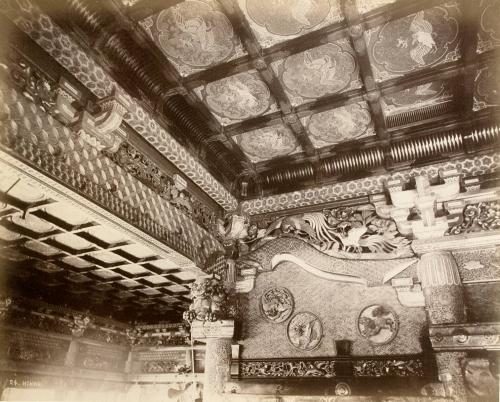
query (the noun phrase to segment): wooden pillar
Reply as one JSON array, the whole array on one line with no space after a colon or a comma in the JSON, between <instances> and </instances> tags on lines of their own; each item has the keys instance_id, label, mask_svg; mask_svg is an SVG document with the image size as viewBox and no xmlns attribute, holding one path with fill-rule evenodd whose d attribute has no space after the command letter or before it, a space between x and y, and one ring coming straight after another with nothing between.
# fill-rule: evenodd
<instances>
[{"instance_id":1,"label":"wooden pillar","mask_svg":"<svg viewBox=\"0 0 500 402\"><path fill-rule=\"evenodd\" d=\"M462 323L466 321L466 316L462 285L455 259L450 252L438 251L422 255L417 267L419 277L423 288L429 325ZM466 352L434 352L440 380L444 386L446 396L462 402L467 400L462 367L466 356Z\"/></svg>"}]
</instances>

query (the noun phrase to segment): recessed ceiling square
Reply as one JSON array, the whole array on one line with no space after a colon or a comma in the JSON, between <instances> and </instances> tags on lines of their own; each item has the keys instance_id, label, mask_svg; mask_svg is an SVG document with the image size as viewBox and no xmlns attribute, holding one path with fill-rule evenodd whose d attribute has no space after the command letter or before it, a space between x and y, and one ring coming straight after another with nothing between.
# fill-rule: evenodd
<instances>
[{"instance_id":1,"label":"recessed ceiling square","mask_svg":"<svg viewBox=\"0 0 500 402\"><path fill-rule=\"evenodd\" d=\"M424 10L371 29L364 33L368 46L368 54L376 81L383 81L436 65L457 60L461 57L460 50L459 22L460 16L460 11L456 2L452 1L439 6Z\"/></svg>"},{"instance_id":2,"label":"recessed ceiling square","mask_svg":"<svg viewBox=\"0 0 500 402\"><path fill-rule=\"evenodd\" d=\"M163 10L140 21L139 24L142 28L178 71L181 76L187 76L214 66L247 55L229 20L215 0L186 0L176 5Z\"/></svg>"},{"instance_id":3,"label":"recessed ceiling square","mask_svg":"<svg viewBox=\"0 0 500 402\"><path fill-rule=\"evenodd\" d=\"M276 103L267 85L260 77L256 70L251 70L243 73L230 76L194 89L197 95L205 104L222 126L225 126L274 112L278 110Z\"/></svg>"},{"instance_id":4,"label":"recessed ceiling square","mask_svg":"<svg viewBox=\"0 0 500 402\"><path fill-rule=\"evenodd\" d=\"M238 0L238 3L259 43L262 47L267 48L325 27L340 22L343 18L338 0L317 0L311 1L297 0L275 1L251 0Z\"/></svg>"},{"instance_id":5,"label":"recessed ceiling square","mask_svg":"<svg viewBox=\"0 0 500 402\"><path fill-rule=\"evenodd\" d=\"M56 218L66 223L71 226L77 226L82 225L88 223L92 221L92 219L80 209L77 208L68 203L62 202L56 202L58 203L53 203L44 208L43 207L43 211Z\"/></svg>"},{"instance_id":6,"label":"recessed ceiling square","mask_svg":"<svg viewBox=\"0 0 500 402\"><path fill-rule=\"evenodd\" d=\"M375 135L374 127L368 107L367 102L360 102L306 116L300 119L304 126L315 148L320 148Z\"/></svg>"},{"instance_id":7,"label":"recessed ceiling square","mask_svg":"<svg viewBox=\"0 0 500 402\"><path fill-rule=\"evenodd\" d=\"M419 109L433 106L452 101L454 97L454 95L451 83L446 81L435 81L428 83L419 85L415 87L409 88L390 94L385 94L381 100L384 113L387 116L408 112Z\"/></svg>"},{"instance_id":8,"label":"recessed ceiling square","mask_svg":"<svg viewBox=\"0 0 500 402\"><path fill-rule=\"evenodd\" d=\"M325 44L287 57L271 63L273 70L279 78L292 105L297 106L325 96L340 93L361 87L362 85L354 52L348 40L344 38L334 42Z\"/></svg>"},{"instance_id":9,"label":"recessed ceiling square","mask_svg":"<svg viewBox=\"0 0 500 402\"><path fill-rule=\"evenodd\" d=\"M127 236L122 233L103 225L95 226L84 231L88 233L92 236L107 244L115 244L124 242L130 240Z\"/></svg>"},{"instance_id":10,"label":"recessed ceiling square","mask_svg":"<svg viewBox=\"0 0 500 402\"><path fill-rule=\"evenodd\" d=\"M233 139L240 147L249 159L254 163L294 154L301 152L302 150L291 130L283 124L265 127L234 136Z\"/></svg>"}]
</instances>

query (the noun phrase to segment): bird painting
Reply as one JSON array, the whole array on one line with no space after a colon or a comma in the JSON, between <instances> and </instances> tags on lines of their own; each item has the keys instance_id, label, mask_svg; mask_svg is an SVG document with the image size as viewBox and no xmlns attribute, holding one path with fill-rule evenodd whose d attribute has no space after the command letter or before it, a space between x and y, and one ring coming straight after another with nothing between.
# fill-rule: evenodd
<instances>
[{"instance_id":1,"label":"bird painting","mask_svg":"<svg viewBox=\"0 0 500 402\"><path fill-rule=\"evenodd\" d=\"M433 25L424 18L424 11L421 11L416 14L411 23L409 28L412 36L412 47L410 50L410 56L418 65L423 66L427 64L424 57L437 51L437 47L434 38Z\"/></svg>"}]
</instances>

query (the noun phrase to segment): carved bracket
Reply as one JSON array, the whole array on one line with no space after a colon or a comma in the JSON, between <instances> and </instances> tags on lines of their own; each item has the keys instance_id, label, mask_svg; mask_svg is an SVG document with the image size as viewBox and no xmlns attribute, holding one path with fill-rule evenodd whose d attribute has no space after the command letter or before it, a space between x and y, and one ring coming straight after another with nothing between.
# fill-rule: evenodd
<instances>
[{"instance_id":1,"label":"carved bracket","mask_svg":"<svg viewBox=\"0 0 500 402\"><path fill-rule=\"evenodd\" d=\"M126 138L126 133L120 128L124 116L132 105L127 97L119 90L115 89L114 94L104 99L100 100L97 104L100 108L100 113L92 114L86 110L83 112L81 118L76 127L79 133L85 141L100 151L105 150L112 153L116 152L121 144Z\"/></svg>"},{"instance_id":2,"label":"carved bracket","mask_svg":"<svg viewBox=\"0 0 500 402\"><path fill-rule=\"evenodd\" d=\"M396 291L398 299L402 306L407 307L425 307L425 301L423 292L420 284L414 284L413 278L396 278L391 280L391 284Z\"/></svg>"},{"instance_id":3,"label":"carved bracket","mask_svg":"<svg viewBox=\"0 0 500 402\"><path fill-rule=\"evenodd\" d=\"M407 236L412 235L418 239L442 237L452 223L449 219L457 216L448 216L443 208L443 202L454 199L460 192L460 175L457 169L440 170L439 175L443 184L431 185L427 177L418 175L415 179L416 185L415 189L404 190L405 183L400 179L388 180L386 186L391 198L392 205L377 204L377 212L380 216L392 218L396 222L399 232Z\"/></svg>"}]
</instances>

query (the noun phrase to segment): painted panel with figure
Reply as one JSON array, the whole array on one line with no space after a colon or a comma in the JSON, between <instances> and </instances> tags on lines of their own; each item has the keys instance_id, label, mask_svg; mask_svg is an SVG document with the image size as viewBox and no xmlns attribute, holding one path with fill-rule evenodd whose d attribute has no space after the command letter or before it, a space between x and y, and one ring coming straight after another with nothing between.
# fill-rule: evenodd
<instances>
[{"instance_id":1,"label":"painted panel with figure","mask_svg":"<svg viewBox=\"0 0 500 402\"><path fill-rule=\"evenodd\" d=\"M239 5L259 43L262 47L267 48L277 44L319 29L339 22L343 20L343 16L341 12L338 0L271 0L267 1L257 0L238 0Z\"/></svg>"},{"instance_id":2,"label":"painted panel with figure","mask_svg":"<svg viewBox=\"0 0 500 402\"><path fill-rule=\"evenodd\" d=\"M279 78L284 87L285 92L292 105L296 106L327 95L331 95L362 87L359 71L352 47L347 39L342 39L332 43L328 43L290 56L284 59L275 61L271 65L275 73Z\"/></svg>"},{"instance_id":3,"label":"painted panel with figure","mask_svg":"<svg viewBox=\"0 0 500 402\"><path fill-rule=\"evenodd\" d=\"M164 10L139 22L143 29L173 64L183 77L215 65L240 57L246 54L229 20L219 7L215 1L207 0L187 0Z\"/></svg>"},{"instance_id":4,"label":"painted panel with figure","mask_svg":"<svg viewBox=\"0 0 500 402\"><path fill-rule=\"evenodd\" d=\"M383 25L371 29L365 32L365 37L368 44L368 53L376 81L383 81L401 76L428 67L460 59L460 48L459 26L460 10L456 1L451 1L440 6L420 11L403 18L391 21Z\"/></svg>"}]
</instances>

